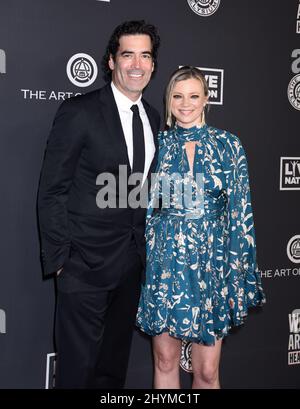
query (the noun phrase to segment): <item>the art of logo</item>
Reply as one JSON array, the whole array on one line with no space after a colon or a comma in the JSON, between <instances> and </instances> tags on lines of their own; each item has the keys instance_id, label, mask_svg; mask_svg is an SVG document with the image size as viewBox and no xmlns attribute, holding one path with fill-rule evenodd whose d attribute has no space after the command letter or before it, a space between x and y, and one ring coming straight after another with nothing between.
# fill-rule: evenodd
<instances>
[{"instance_id":1,"label":"the art of logo","mask_svg":"<svg viewBox=\"0 0 300 409\"><path fill-rule=\"evenodd\" d=\"M69 60L67 64L67 69L66 69L69 80L75 85L79 87L87 87L91 85L96 80L98 73L98 69L97 65L95 61L92 57L87 54L83 53L79 53L72 56Z\"/></svg>"},{"instance_id":2,"label":"the art of logo","mask_svg":"<svg viewBox=\"0 0 300 409\"><path fill-rule=\"evenodd\" d=\"M285 278L283 279L295 277L300 277L300 268L290 268L284 267L286 268L282 268L268 269L260 270L260 273L261 277L270 278Z\"/></svg>"},{"instance_id":3,"label":"the art of logo","mask_svg":"<svg viewBox=\"0 0 300 409\"><path fill-rule=\"evenodd\" d=\"M289 259L294 263L300 263L300 235L294 235L289 241L287 245L287 254Z\"/></svg>"},{"instance_id":4,"label":"the art of logo","mask_svg":"<svg viewBox=\"0 0 300 409\"><path fill-rule=\"evenodd\" d=\"M220 3L220 0L187 0L188 3L190 7L194 12L200 16L205 17L210 16L216 12L219 7Z\"/></svg>"},{"instance_id":5,"label":"the art of logo","mask_svg":"<svg viewBox=\"0 0 300 409\"><path fill-rule=\"evenodd\" d=\"M45 389L53 389L55 386L55 378L56 358L56 353L48 353L47 356L46 370L46 374Z\"/></svg>"},{"instance_id":6,"label":"the art of logo","mask_svg":"<svg viewBox=\"0 0 300 409\"><path fill-rule=\"evenodd\" d=\"M184 371L188 372L192 372L192 362L191 358L192 348L192 343L184 340L182 340L181 349L180 366Z\"/></svg>"},{"instance_id":7,"label":"the art of logo","mask_svg":"<svg viewBox=\"0 0 300 409\"><path fill-rule=\"evenodd\" d=\"M0 49L0 74L5 74L6 72L6 55L4 50Z\"/></svg>"},{"instance_id":8,"label":"the art of logo","mask_svg":"<svg viewBox=\"0 0 300 409\"><path fill-rule=\"evenodd\" d=\"M280 157L280 190L300 190L300 157Z\"/></svg>"},{"instance_id":9,"label":"the art of logo","mask_svg":"<svg viewBox=\"0 0 300 409\"><path fill-rule=\"evenodd\" d=\"M6 332L6 314L4 310L2 309L0 309L0 334L5 334Z\"/></svg>"}]
</instances>

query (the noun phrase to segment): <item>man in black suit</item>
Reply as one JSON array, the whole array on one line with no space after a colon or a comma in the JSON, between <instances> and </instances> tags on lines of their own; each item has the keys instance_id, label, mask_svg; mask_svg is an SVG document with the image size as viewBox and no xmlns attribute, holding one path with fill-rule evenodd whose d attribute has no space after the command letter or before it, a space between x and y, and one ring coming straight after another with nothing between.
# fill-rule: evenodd
<instances>
[{"instance_id":1,"label":"man in black suit","mask_svg":"<svg viewBox=\"0 0 300 409\"><path fill-rule=\"evenodd\" d=\"M49 138L41 176L38 200L38 207L43 265L45 274L56 273L57 281L56 340L58 355L56 374L56 388L120 388L124 386L141 280L144 274L145 258L144 228L145 224L145 207L130 206L129 196L135 188L142 194L141 184L135 187L129 182L124 187L124 168L128 173L127 177L139 172L144 187L155 165L156 137L159 127L159 113L142 98L142 92L149 82L156 65L157 52L160 40L155 27L142 21L130 21L117 26L111 37L103 61L104 72L108 78L107 85L100 89L65 101L58 109ZM108 173L116 183L102 183ZM106 195L102 195L101 189L105 189Z\"/></svg>"}]
</instances>

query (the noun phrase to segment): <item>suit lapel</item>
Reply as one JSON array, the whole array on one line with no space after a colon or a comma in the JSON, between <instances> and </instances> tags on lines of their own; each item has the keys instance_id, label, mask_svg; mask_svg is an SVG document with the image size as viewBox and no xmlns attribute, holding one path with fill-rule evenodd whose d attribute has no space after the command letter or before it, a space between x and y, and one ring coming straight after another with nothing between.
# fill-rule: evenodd
<instances>
[{"instance_id":1,"label":"suit lapel","mask_svg":"<svg viewBox=\"0 0 300 409\"><path fill-rule=\"evenodd\" d=\"M110 84L108 84L99 90L99 96L100 106L106 127L113 142L118 147L118 151L121 155L122 161L120 164L127 164L130 173L130 166L126 142L118 110ZM151 173L155 172L158 154L158 142L157 138L158 132L158 124L148 103L143 99L142 101L149 120L150 125L152 130L155 147L155 154L148 172L148 181L150 182Z\"/></svg>"},{"instance_id":2,"label":"suit lapel","mask_svg":"<svg viewBox=\"0 0 300 409\"><path fill-rule=\"evenodd\" d=\"M150 183L151 173L154 173L156 169L157 160L158 156L158 137L157 139L159 128L158 130L158 125L156 120L151 109L151 108L147 102L143 99L142 101L149 120L150 125L152 130L155 147L155 153L149 169L147 177L149 185L150 187Z\"/></svg>"},{"instance_id":3,"label":"suit lapel","mask_svg":"<svg viewBox=\"0 0 300 409\"><path fill-rule=\"evenodd\" d=\"M100 101L100 105L104 120L112 141L118 146L118 150L121 155L123 164L127 165L130 172L130 166L126 142L118 110L112 91L110 83L108 84L102 88L99 95Z\"/></svg>"},{"instance_id":4,"label":"suit lapel","mask_svg":"<svg viewBox=\"0 0 300 409\"><path fill-rule=\"evenodd\" d=\"M142 102L148 117L150 125L152 130L155 146L157 149L157 143L158 125L152 113L152 111L148 103L143 99L142 98Z\"/></svg>"}]
</instances>

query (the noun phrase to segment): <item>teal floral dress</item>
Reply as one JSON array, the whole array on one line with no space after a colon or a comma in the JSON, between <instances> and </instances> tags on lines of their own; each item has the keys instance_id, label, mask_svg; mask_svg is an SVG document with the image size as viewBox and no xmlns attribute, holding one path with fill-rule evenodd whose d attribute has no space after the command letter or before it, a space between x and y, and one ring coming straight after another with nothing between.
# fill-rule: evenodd
<instances>
[{"instance_id":1,"label":"teal floral dress","mask_svg":"<svg viewBox=\"0 0 300 409\"><path fill-rule=\"evenodd\" d=\"M177 126L167 131L159 133L159 155L157 168L152 185L150 200L147 214L146 235L147 256L146 281L142 288L136 323L143 332L153 336L166 332L171 336L187 341L208 345L214 345L215 339L221 339L228 334L229 328L242 324L250 307L264 304L265 300L257 267L255 239L246 157L241 143L237 137L228 132L205 125L188 129ZM189 169L189 164L185 146L187 141L196 141L193 169Z\"/></svg>"}]
</instances>

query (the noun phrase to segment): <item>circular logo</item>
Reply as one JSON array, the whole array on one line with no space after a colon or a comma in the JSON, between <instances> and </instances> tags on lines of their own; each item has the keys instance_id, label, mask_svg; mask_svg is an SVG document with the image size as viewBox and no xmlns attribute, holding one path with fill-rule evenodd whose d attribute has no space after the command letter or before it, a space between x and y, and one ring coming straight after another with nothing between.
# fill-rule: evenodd
<instances>
[{"instance_id":1,"label":"circular logo","mask_svg":"<svg viewBox=\"0 0 300 409\"><path fill-rule=\"evenodd\" d=\"M287 254L289 259L294 263L300 263L300 235L294 235L289 241L287 245Z\"/></svg>"},{"instance_id":2,"label":"circular logo","mask_svg":"<svg viewBox=\"0 0 300 409\"><path fill-rule=\"evenodd\" d=\"M187 372L191 373L192 371L192 363L191 359L192 347L192 343L184 340L182 340L181 351L180 363L180 367Z\"/></svg>"},{"instance_id":3,"label":"circular logo","mask_svg":"<svg viewBox=\"0 0 300 409\"><path fill-rule=\"evenodd\" d=\"M300 74L296 74L291 80L288 86L288 90L287 91L289 100L291 104L295 109L300 110Z\"/></svg>"},{"instance_id":4,"label":"circular logo","mask_svg":"<svg viewBox=\"0 0 300 409\"><path fill-rule=\"evenodd\" d=\"M72 56L69 60L67 64L67 68L66 69L69 80L75 85L79 87L88 87L94 82L97 77L98 71L97 65L95 61L92 57L87 54L83 53L79 53Z\"/></svg>"},{"instance_id":5,"label":"circular logo","mask_svg":"<svg viewBox=\"0 0 300 409\"><path fill-rule=\"evenodd\" d=\"M220 3L221 0L187 0L188 3L191 9L197 14L204 17L209 16L215 13L219 7Z\"/></svg>"}]
</instances>

